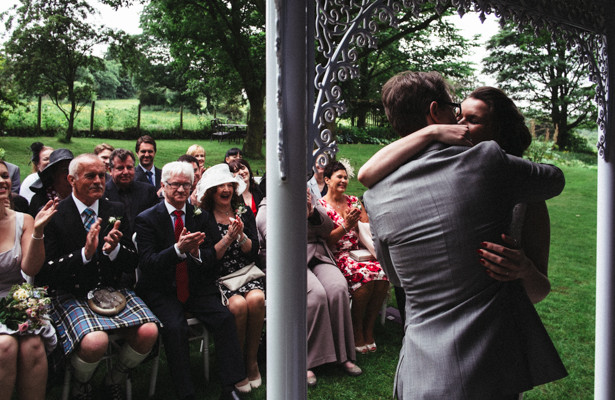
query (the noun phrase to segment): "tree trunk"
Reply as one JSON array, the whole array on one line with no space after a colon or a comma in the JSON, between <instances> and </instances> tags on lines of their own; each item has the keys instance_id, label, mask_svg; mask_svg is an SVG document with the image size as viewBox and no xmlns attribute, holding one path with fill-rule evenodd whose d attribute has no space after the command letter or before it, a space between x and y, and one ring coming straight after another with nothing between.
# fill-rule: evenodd
<instances>
[{"instance_id":1,"label":"tree trunk","mask_svg":"<svg viewBox=\"0 0 615 400\"><path fill-rule=\"evenodd\" d=\"M264 93L261 95L248 96L249 98L250 108L248 117L247 132L246 138L242 150L245 156L254 159L263 159L262 148L262 142L265 130L265 126Z\"/></svg>"}]
</instances>

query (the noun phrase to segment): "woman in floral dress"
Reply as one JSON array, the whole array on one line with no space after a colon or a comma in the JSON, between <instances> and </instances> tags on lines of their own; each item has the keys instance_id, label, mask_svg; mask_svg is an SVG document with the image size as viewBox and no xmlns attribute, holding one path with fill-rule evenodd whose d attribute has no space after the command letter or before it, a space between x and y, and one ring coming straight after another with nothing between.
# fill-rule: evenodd
<instances>
[{"instance_id":1,"label":"woman in floral dress","mask_svg":"<svg viewBox=\"0 0 615 400\"><path fill-rule=\"evenodd\" d=\"M210 221L207 234L213 241L219 265L220 276L225 276L257 261L259 243L254 214L242 202L239 197L247 187L242 178L233 176L227 164L218 164L206 170L197 187L197 196L200 200L200 207L210 213ZM229 309L235 316L239 341L244 354L247 375L249 382L240 382L236 386L239 392L246 393L260 386L262 381L257 362L257 354L264 321L265 309L264 278L260 278L247 283L236 291L229 290L225 287L220 288L224 297L228 302Z\"/></svg>"},{"instance_id":2,"label":"woman in floral dress","mask_svg":"<svg viewBox=\"0 0 615 400\"><path fill-rule=\"evenodd\" d=\"M326 210L328 215L337 226L331 233L328 243L334 253L337 265L347 279L350 292L353 301L351 311L356 350L364 354L370 351L377 351L373 331L382 304L388 293L389 283L378 261L357 261L350 257L350 251L359 249L359 235L357 229L358 222L368 222L368 216L357 197L345 194L348 182L348 175L346 167L341 162L332 162L325 168L324 175L325 182L328 187L327 194L319 200Z\"/></svg>"}]
</instances>

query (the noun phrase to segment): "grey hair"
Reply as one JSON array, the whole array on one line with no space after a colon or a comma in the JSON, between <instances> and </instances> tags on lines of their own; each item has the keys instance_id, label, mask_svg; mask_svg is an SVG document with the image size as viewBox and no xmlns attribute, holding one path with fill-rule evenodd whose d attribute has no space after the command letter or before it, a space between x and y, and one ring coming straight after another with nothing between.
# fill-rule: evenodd
<instances>
[{"instance_id":1,"label":"grey hair","mask_svg":"<svg viewBox=\"0 0 615 400\"><path fill-rule=\"evenodd\" d=\"M194 173L193 169L192 164L184 162L177 161L166 164L162 169L161 181L167 183L171 176L178 175L183 175L190 178L191 183L195 182L194 181Z\"/></svg>"},{"instance_id":2,"label":"grey hair","mask_svg":"<svg viewBox=\"0 0 615 400\"><path fill-rule=\"evenodd\" d=\"M102 162L98 157L98 156L92 153L85 153L79 155L71 160L68 170L69 171L68 175L72 176L73 178L77 179L77 173L82 163L88 159L94 160Z\"/></svg>"}]
</instances>

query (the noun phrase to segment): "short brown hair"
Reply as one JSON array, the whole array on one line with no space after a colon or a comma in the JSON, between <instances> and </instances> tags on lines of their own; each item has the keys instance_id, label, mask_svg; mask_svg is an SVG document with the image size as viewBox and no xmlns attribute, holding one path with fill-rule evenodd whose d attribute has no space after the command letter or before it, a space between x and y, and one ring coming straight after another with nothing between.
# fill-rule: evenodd
<instances>
[{"instance_id":1,"label":"short brown hair","mask_svg":"<svg viewBox=\"0 0 615 400\"><path fill-rule=\"evenodd\" d=\"M451 85L437 72L423 72L405 71L394 76L387 81L382 89L382 101L387 117L393 128L401 136L405 136L427 126L426 116L432 101L450 101Z\"/></svg>"},{"instance_id":2,"label":"short brown hair","mask_svg":"<svg viewBox=\"0 0 615 400\"><path fill-rule=\"evenodd\" d=\"M155 141L151 136L147 135L143 135L137 139L135 147L135 152L138 153L139 151L140 146L142 143L146 143L151 144L154 148L154 152L158 151L157 150Z\"/></svg>"},{"instance_id":3,"label":"short brown hair","mask_svg":"<svg viewBox=\"0 0 615 400\"><path fill-rule=\"evenodd\" d=\"M137 161L136 160L134 153L131 151L126 149L118 148L113 151L110 156L109 161L109 166L112 170L114 167L114 159L117 157L122 162L126 161L128 157L132 158L133 162Z\"/></svg>"},{"instance_id":4,"label":"short brown hair","mask_svg":"<svg viewBox=\"0 0 615 400\"><path fill-rule=\"evenodd\" d=\"M106 150L108 150L112 152L114 151L114 147L110 145L105 143L102 143L94 147L94 154L97 155Z\"/></svg>"}]
</instances>

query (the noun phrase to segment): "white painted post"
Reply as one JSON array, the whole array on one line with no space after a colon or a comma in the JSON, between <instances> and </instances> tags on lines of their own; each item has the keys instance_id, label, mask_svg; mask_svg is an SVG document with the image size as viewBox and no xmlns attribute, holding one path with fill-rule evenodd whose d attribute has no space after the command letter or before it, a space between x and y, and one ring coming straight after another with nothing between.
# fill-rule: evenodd
<instances>
[{"instance_id":1,"label":"white painted post","mask_svg":"<svg viewBox=\"0 0 615 400\"><path fill-rule=\"evenodd\" d=\"M599 400L610 400L615 399L615 29L610 23L607 27L608 81L608 91L605 140L605 156L598 159L597 243L596 300L595 378L594 399ZM615 10L615 6L609 1L606 7L611 11L605 10L606 15L611 15Z\"/></svg>"},{"instance_id":2,"label":"white painted post","mask_svg":"<svg viewBox=\"0 0 615 400\"><path fill-rule=\"evenodd\" d=\"M307 39L306 28L308 23L314 24L313 19L308 21L306 4L311 0L267 0L267 145L267 254L267 400L301 400L307 398L306 374L307 351L306 328L306 251L307 235L306 212L306 179L307 129L313 99L309 99L309 68L307 44L313 47L313 41Z\"/></svg>"}]
</instances>

